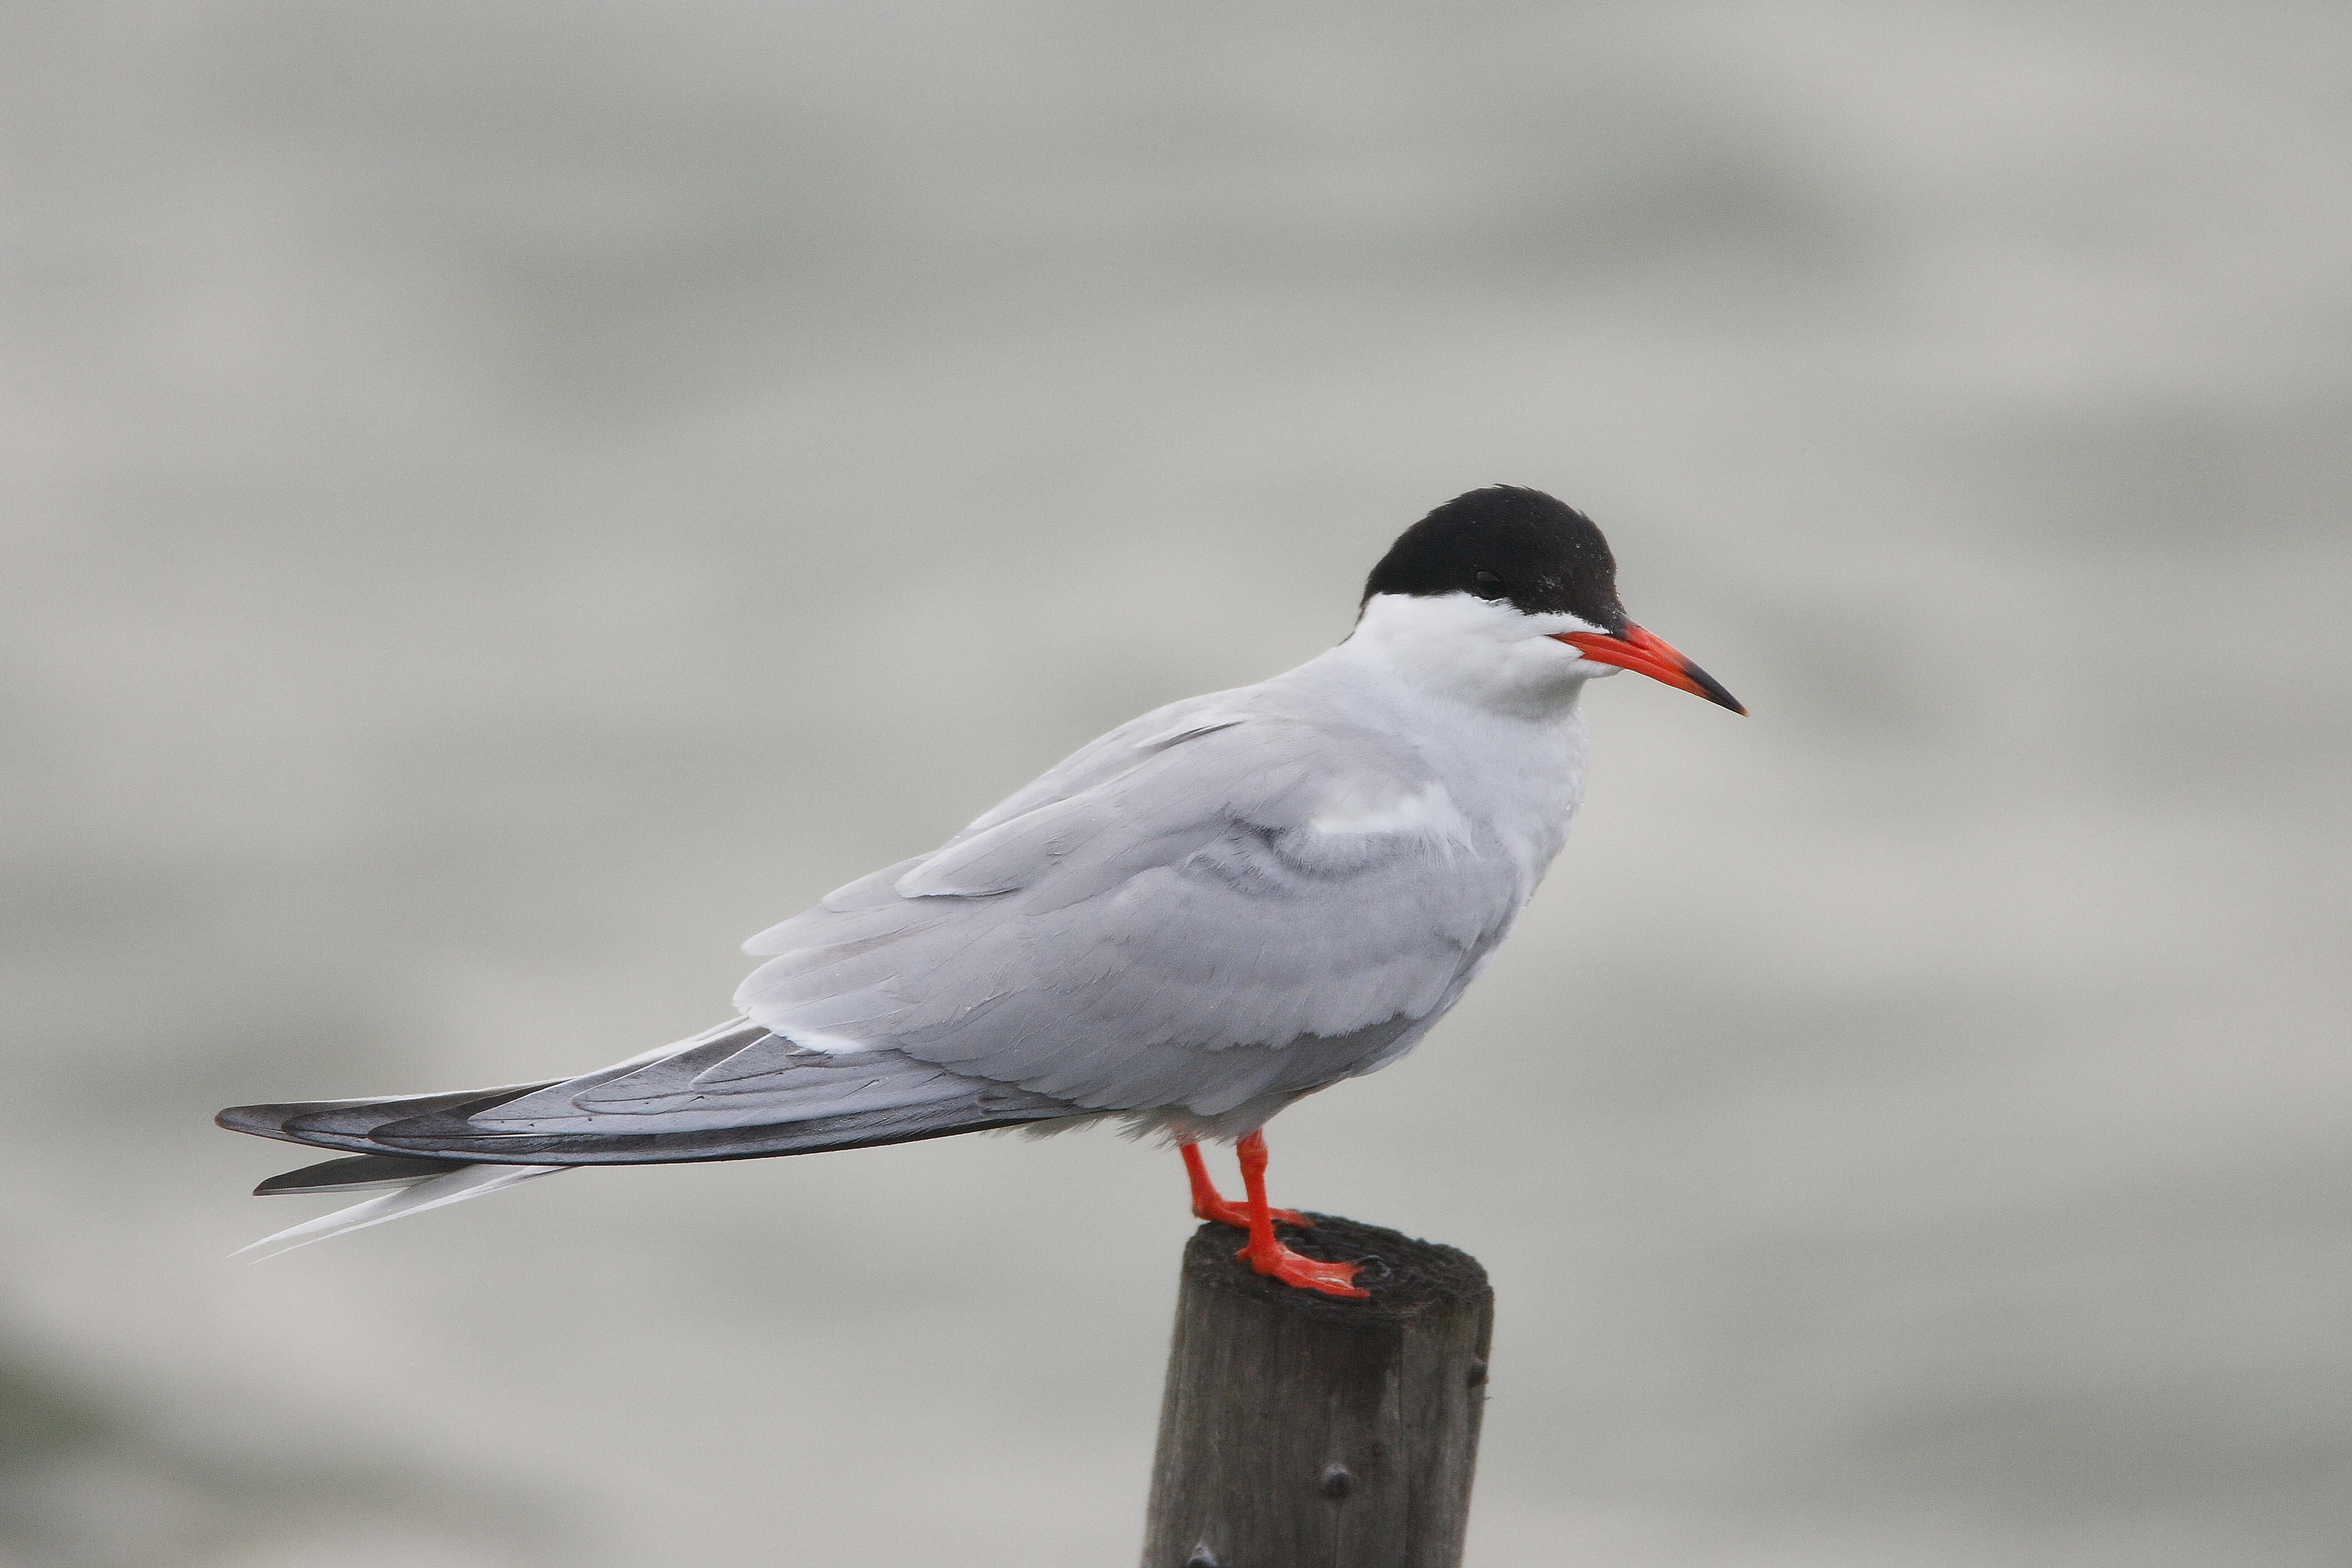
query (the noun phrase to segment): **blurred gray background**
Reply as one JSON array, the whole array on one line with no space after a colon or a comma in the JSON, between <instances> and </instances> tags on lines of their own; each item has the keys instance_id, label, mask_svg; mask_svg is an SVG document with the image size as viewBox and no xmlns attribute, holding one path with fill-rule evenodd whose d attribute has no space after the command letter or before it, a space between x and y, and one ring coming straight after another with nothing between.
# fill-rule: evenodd
<instances>
[{"instance_id":1,"label":"blurred gray background","mask_svg":"<svg viewBox=\"0 0 2352 1568\"><path fill-rule=\"evenodd\" d=\"M7 1138L0 1147L0 1563L50 1568L625 1568L672 1563L1089 1564L1132 1561L1185 1211L1177 1161L1103 1134L580 1175L247 1268L228 1251L325 1205L243 1196L289 1155L207 1125L226 1102L465 1088L586 1069L723 1017L743 938L871 867L929 846L1079 742L1153 704L1280 670L1345 635L1362 574L1395 531L1455 491L1500 479L1555 489L1611 531L1633 611L1740 692L1751 721L1633 680L1595 689L1592 796L1569 852L1492 974L1419 1055L1276 1124L1276 1194L1466 1246L1492 1268L1502 1306L1472 1560L1615 1568L2296 1567L2352 1562L2352 1060L2346 1052L2352 464L2352 11L2289 5L1271 5L13 2L0 12L0 396Z\"/></svg>"}]
</instances>

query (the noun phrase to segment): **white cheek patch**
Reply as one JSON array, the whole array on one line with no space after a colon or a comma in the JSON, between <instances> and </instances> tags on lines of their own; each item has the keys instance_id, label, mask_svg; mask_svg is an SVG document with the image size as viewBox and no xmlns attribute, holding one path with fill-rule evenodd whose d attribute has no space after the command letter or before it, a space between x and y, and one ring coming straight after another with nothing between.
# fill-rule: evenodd
<instances>
[{"instance_id":1,"label":"white cheek patch","mask_svg":"<svg viewBox=\"0 0 2352 1568\"><path fill-rule=\"evenodd\" d=\"M1408 835L1454 839L1466 838L1466 823L1444 786L1433 780L1413 790L1405 791L1386 784L1369 789L1350 784L1305 825L1312 832L1329 837Z\"/></svg>"},{"instance_id":2,"label":"white cheek patch","mask_svg":"<svg viewBox=\"0 0 2352 1568\"><path fill-rule=\"evenodd\" d=\"M1368 601L1349 645L1359 645L1413 687L1517 717L1542 719L1562 717L1593 668L1572 647L1552 639L1560 632L1596 630L1575 616L1559 612L1529 616L1506 602L1479 600L1465 593L1432 597L1380 595Z\"/></svg>"}]
</instances>

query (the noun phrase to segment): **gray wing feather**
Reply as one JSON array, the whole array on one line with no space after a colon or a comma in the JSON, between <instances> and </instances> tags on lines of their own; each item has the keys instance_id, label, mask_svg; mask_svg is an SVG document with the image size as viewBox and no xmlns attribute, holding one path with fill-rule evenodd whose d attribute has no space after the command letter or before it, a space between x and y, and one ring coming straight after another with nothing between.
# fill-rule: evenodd
<instances>
[{"instance_id":1,"label":"gray wing feather","mask_svg":"<svg viewBox=\"0 0 2352 1568\"><path fill-rule=\"evenodd\" d=\"M1264 1095L1300 1093L1394 1057L1452 1001L1506 931L1528 891L1509 856L1482 843L1458 813L1391 811L1391 831L1327 831L1317 824L1348 792L1379 802L1443 801L1429 767L1400 742L1377 734L1265 715L1236 718L1203 698L1114 731L930 855L858 881L746 945L772 958L746 981L736 1001L750 1019L845 1060L874 1047L1100 1110L1175 1107L1214 1117Z\"/></svg>"},{"instance_id":2,"label":"gray wing feather","mask_svg":"<svg viewBox=\"0 0 2352 1568\"><path fill-rule=\"evenodd\" d=\"M472 1127L488 1133L540 1135L625 1131L633 1134L693 1132L930 1108L976 1108L983 1099L993 1110L1059 1111L1066 1108L945 1070L937 1065L886 1049L839 1057L797 1046L754 1025L740 1024L668 1056L544 1088L469 1118Z\"/></svg>"}]
</instances>

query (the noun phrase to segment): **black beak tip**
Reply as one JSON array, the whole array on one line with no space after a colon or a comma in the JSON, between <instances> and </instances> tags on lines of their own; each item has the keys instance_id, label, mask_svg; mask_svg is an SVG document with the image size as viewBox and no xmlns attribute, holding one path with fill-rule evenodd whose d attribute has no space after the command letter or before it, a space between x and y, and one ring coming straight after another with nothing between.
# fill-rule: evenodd
<instances>
[{"instance_id":1,"label":"black beak tip","mask_svg":"<svg viewBox=\"0 0 2352 1568\"><path fill-rule=\"evenodd\" d=\"M1685 673L1700 687L1707 700L1742 717L1748 716L1748 710L1721 683L1695 665L1685 665Z\"/></svg>"}]
</instances>

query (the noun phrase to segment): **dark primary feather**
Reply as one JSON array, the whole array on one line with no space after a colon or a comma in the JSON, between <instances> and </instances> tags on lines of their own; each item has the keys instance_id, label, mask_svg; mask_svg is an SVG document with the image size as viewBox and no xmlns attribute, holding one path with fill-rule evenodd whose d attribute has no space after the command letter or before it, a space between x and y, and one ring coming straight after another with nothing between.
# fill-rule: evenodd
<instances>
[{"instance_id":1,"label":"dark primary feather","mask_svg":"<svg viewBox=\"0 0 2352 1568\"><path fill-rule=\"evenodd\" d=\"M821 1058L802 1069L814 1082L802 1114L768 1100L729 1123L725 1093L690 1093L686 1088L708 1060L709 1045L676 1057L572 1080L378 1100L305 1102L230 1108L215 1119L225 1129L373 1156L425 1157L439 1167L472 1163L549 1165L686 1162L755 1158L918 1141L1066 1117L1072 1109L1064 1103L981 1080L955 1079L919 1102L830 1110L845 1100L829 1079L949 1079L936 1068L877 1052L867 1064L842 1067ZM569 1103L619 1078L656 1070L690 1109L639 1099L635 1115L610 1105L586 1113ZM527 1131L488 1130L473 1120L493 1110L512 1113L533 1095L561 1089L569 1114L531 1118ZM331 1162L264 1183L266 1191L331 1190ZM791 1047L754 1026L719 1040L737 1052L763 1042ZM390 1182L389 1166L361 1160L373 1173L364 1184Z\"/></svg>"},{"instance_id":2,"label":"dark primary feather","mask_svg":"<svg viewBox=\"0 0 2352 1568\"><path fill-rule=\"evenodd\" d=\"M268 1178L254 1189L253 1196L342 1192L405 1185L465 1168L467 1162L404 1155L356 1155L334 1159Z\"/></svg>"}]
</instances>

